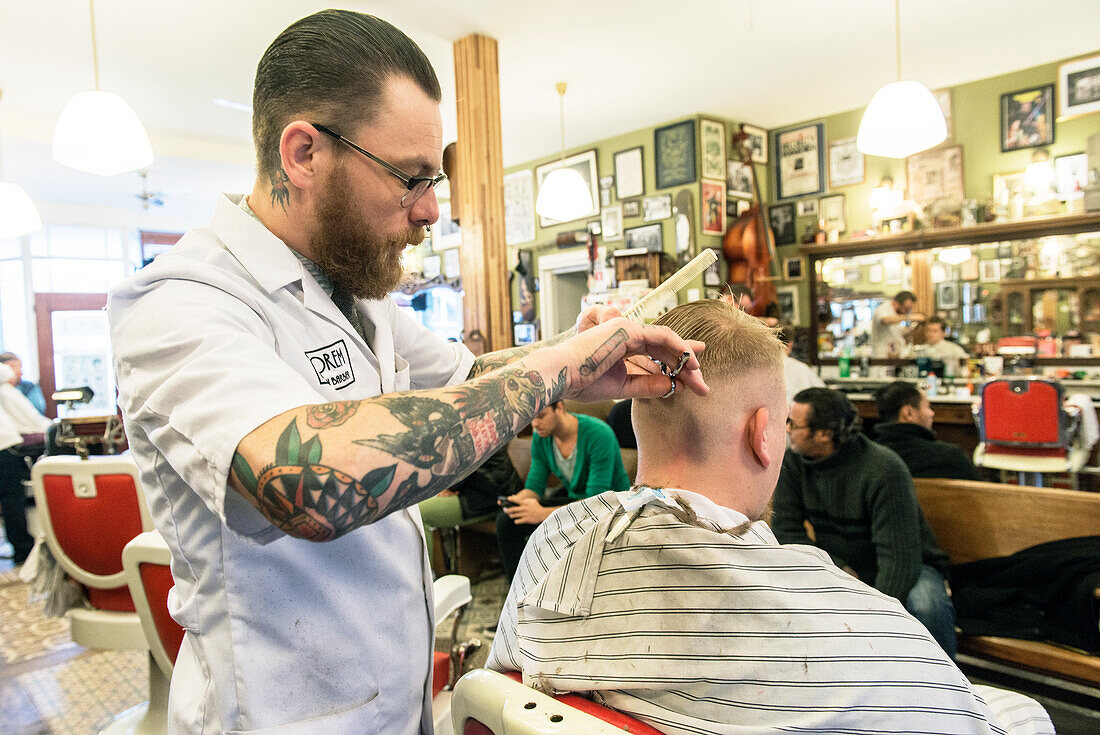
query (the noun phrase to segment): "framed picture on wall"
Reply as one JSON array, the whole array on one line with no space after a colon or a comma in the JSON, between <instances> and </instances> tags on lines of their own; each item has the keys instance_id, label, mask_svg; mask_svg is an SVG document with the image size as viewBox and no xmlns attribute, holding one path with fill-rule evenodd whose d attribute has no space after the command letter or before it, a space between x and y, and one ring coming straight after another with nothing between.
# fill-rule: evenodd
<instances>
[{"instance_id":1,"label":"framed picture on wall","mask_svg":"<svg viewBox=\"0 0 1100 735\"><path fill-rule=\"evenodd\" d=\"M716 250L714 251L718 258L716 261L712 263L704 270L703 277L704 286L720 286L722 282L720 270L720 266L722 262L721 254Z\"/></svg>"},{"instance_id":2,"label":"framed picture on wall","mask_svg":"<svg viewBox=\"0 0 1100 735\"><path fill-rule=\"evenodd\" d=\"M787 281L799 281L803 279L805 268L805 258L801 256L789 257L783 259L783 267L784 279Z\"/></svg>"},{"instance_id":3,"label":"framed picture on wall","mask_svg":"<svg viewBox=\"0 0 1100 735\"><path fill-rule=\"evenodd\" d=\"M725 182L702 180L701 185L702 219L702 233L707 234L725 234Z\"/></svg>"},{"instance_id":4,"label":"framed picture on wall","mask_svg":"<svg viewBox=\"0 0 1100 735\"><path fill-rule=\"evenodd\" d=\"M864 155L857 150L855 137L829 142L829 188L834 188L862 183L865 177L864 168Z\"/></svg>"},{"instance_id":5,"label":"framed picture on wall","mask_svg":"<svg viewBox=\"0 0 1100 735\"><path fill-rule=\"evenodd\" d=\"M599 215L599 205L598 178L596 158L596 151L593 149L559 160L539 166L535 169L538 185L540 190L546 177L551 171L561 168L570 168L576 171L586 183L590 194L591 208L572 220L581 219L587 219ZM540 226L545 228L559 223L555 220L540 216L539 221Z\"/></svg>"},{"instance_id":6,"label":"framed picture on wall","mask_svg":"<svg viewBox=\"0 0 1100 735\"><path fill-rule=\"evenodd\" d=\"M959 304L959 286L957 282L951 281L937 284L937 301L936 305L937 309L949 310L958 308Z\"/></svg>"},{"instance_id":7,"label":"framed picture on wall","mask_svg":"<svg viewBox=\"0 0 1100 735\"><path fill-rule=\"evenodd\" d=\"M622 204L622 214L624 218L629 217L637 217L641 215L641 200L636 198L623 201Z\"/></svg>"},{"instance_id":8,"label":"framed picture on wall","mask_svg":"<svg viewBox=\"0 0 1100 735\"><path fill-rule=\"evenodd\" d=\"M672 216L672 196L667 194L643 198L642 202L643 212L643 220L647 222L664 219L666 219Z\"/></svg>"},{"instance_id":9,"label":"framed picture on wall","mask_svg":"<svg viewBox=\"0 0 1100 735\"><path fill-rule=\"evenodd\" d=\"M1046 85L1001 95L1001 152L1049 145L1054 142L1054 85Z\"/></svg>"},{"instance_id":10,"label":"framed picture on wall","mask_svg":"<svg viewBox=\"0 0 1100 735\"><path fill-rule=\"evenodd\" d=\"M815 124L782 130L775 133L775 171L777 198L784 199L823 193L825 187L825 168L823 144L824 138L824 123Z\"/></svg>"},{"instance_id":11,"label":"framed picture on wall","mask_svg":"<svg viewBox=\"0 0 1100 735\"><path fill-rule=\"evenodd\" d=\"M534 182L531 169L525 169L503 176L506 244L511 245L533 241L535 237Z\"/></svg>"},{"instance_id":12,"label":"framed picture on wall","mask_svg":"<svg viewBox=\"0 0 1100 735\"><path fill-rule=\"evenodd\" d=\"M750 165L740 161L728 160L726 166L727 196L731 197L753 199L752 173Z\"/></svg>"},{"instance_id":13,"label":"framed picture on wall","mask_svg":"<svg viewBox=\"0 0 1100 735\"><path fill-rule=\"evenodd\" d=\"M1059 198L1065 200L1075 192L1082 192L1088 183L1087 175L1088 163L1087 153L1078 153L1069 155L1057 156L1054 160L1055 173Z\"/></svg>"},{"instance_id":14,"label":"framed picture on wall","mask_svg":"<svg viewBox=\"0 0 1100 735\"><path fill-rule=\"evenodd\" d=\"M725 176L724 164L726 160L725 133L725 124L719 121L704 118L700 120L701 158L701 178L719 179Z\"/></svg>"},{"instance_id":15,"label":"framed picture on wall","mask_svg":"<svg viewBox=\"0 0 1100 735\"><path fill-rule=\"evenodd\" d=\"M620 241L623 237L622 221L623 217L621 205L602 209L601 214L602 237L604 241Z\"/></svg>"},{"instance_id":16,"label":"framed picture on wall","mask_svg":"<svg viewBox=\"0 0 1100 735\"><path fill-rule=\"evenodd\" d=\"M656 189L662 189L692 183L697 179L696 167L695 122L693 118L681 122L655 129L654 134L656 176Z\"/></svg>"},{"instance_id":17,"label":"framed picture on wall","mask_svg":"<svg viewBox=\"0 0 1100 735\"><path fill-rule=\"evenodd\" d=\"M776 246L789 245L796 243L795 218L794 203L771 205L768 210L769 220L775 239Z\"/></svg>"},{"instance_id":18,"label":"framed picture on wall","mask_svg":"<svg viewBox=\"0 0 1100 735\"><path fill-rule=\"evenodd\" d=\"M741 124L741 131L748 136L747 145L751 152L752 161L755 163L766 164L768 161L768 146L767 131L757 127L746 124Z\"/></svg>"},{"instance_id":19,"label":"framed picture on wall","mask_svg":"<svg viewBox=\"0 0 1100 735\"><path fill-rule=\"evenodd\" d=\"M640 196L644 191L643 146L639 146L614 153L614 169L616 198L621 200L629 197Z\"/></svg>"},{"instance_id":20,"label":"framed picture on wall","mask_svg":"<svg viewBox=\"0 0 1100 735\"><path fill-rule=\"evenodd\" d=\"M1100 55L1089 57L1060 65L1058 74L1059 102L1058 121L1085 114L1100 111Z\"/></svg>"},{"instance_id":21,"label":"framed picture on wall","mask_svg":"<svg viewBox=\"0 0 1100 735\"><path fill-rule=\"evenodd\" d=\"M947 140L954 140L952 101L952 95L950 87L933 91L932 94L941 110L944 116L947 134Z\"/></svg>"},{"instance_id":22,"label":"framed picture on wall","mask_svg":"<svg viewBox=\"0 0 1100 735\"><path fill-rule=\"evenodd\" d=\"M979 269L979 280L985 282L996 282L1001 280L1001 274L1000 261L996 259L980 260Z\"/></svg>"},{"instance_id":23,"label":"framed picture on wall","mask_svg":"<svg viewBox=\"0 0 1100 735\"><path fill-rule=\"evenodd\" d=\"M789 322L795 326L800 326L799 309L798 286L778 286L776 289L778 305L781 319Z\"/></svg>"},{"instance_id":24,"label":"framed picture on wall","mask_svg":"<svg viewBox=\"0 0 1100 735\"><path fill-rule=\"evenodd\" d=\"M663 252L663 244L662 223L655 223L626 229L624 233L625 246L629 249L642 248L652 252Z\"/></svg>"},{"instance_id":25,"label":"framed picture on wall","mask_svg":"<svg viewBox=\"0 0 1100 735\"><path fill-rule=\"evenodd\" d=\"M823 220L827 229L835 229L838 233L842 233L846 231L846 198L844 194L837 194L832 196L822 197L819 201L819 217Z\"/></svg>"},{"instance_id":26,"label":"framed picture on wall","mask_svg":"<svg viewBox=\"0 0 1100 735\"><path fill-rule=\"evenodd\" d=\"M923 206L938 199L960 200L965 199L963 177L963 150L961 144L921 152L913 155L906 159L906 167L909 189L909 198Z\"/></svg>"},{"instance_id":27,"label":"framed picture on wall","mask_svg":"<svg viewBox=\"0 0 1100 735\"><path fill-rule=\"evenodd\" d=\"M796 212L799 217L813 216L817 216L819 208L817 199L805 199L796 202Z\"/></svg>"}]
</instances>

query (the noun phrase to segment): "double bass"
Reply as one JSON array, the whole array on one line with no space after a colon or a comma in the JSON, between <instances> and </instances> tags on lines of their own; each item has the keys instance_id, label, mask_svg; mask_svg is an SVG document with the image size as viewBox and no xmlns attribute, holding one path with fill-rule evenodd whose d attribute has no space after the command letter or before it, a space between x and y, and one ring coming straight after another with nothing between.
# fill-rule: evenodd
<instances>
[{"instance_id":1,"label":"double bass","mask_svg":"<svg viewBox=\"0 0 1100 735\"><path fill-rule=\"evenodd\" d=\"M749 136L742 130L732 136L732 147L740 152L741 160L748 166L752 185L753 204L731 224L723 238L723 253L728 265L727 282L731 284L744 284L751 290L754 304L750 313L755 316L764 317L769 305L778 303L774 281L778 278L778 266L775 248L774 235L766 219L750 150L747 144Z\"/></svg>"}]
</instances>

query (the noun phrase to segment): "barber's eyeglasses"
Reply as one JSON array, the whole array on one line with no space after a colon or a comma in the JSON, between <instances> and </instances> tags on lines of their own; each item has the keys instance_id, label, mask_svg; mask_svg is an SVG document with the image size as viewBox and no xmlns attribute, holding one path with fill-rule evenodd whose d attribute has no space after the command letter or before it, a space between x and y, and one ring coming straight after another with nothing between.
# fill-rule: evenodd
<instances>
[{"instance_id":1,"label":"barber's eyeglasses","mask_svg":"<svg viewBox=\"0 0 1100 735\"><path fill-rule=\"evenodd\" d=\"M429 190L434 188L447 178L443 172L433 176L410 176L391 164L369 152L348 139L325 126L318 123L311 123L316 129L336 139L381 166L389 173L402 182L407 190L401 200L401 207L406 208L410 207Z\"/></svg>"}]
</instances>

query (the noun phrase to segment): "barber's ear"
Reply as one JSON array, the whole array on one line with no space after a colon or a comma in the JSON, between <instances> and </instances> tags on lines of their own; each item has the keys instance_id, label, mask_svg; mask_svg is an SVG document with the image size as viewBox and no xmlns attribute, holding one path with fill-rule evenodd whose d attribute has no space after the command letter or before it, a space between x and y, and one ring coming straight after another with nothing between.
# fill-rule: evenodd
<instances>
[{"instance_id":1,"label":"barber's ear","mask_svg":"<svg viewBox=\"0 0 1100 735\"><path fill-rule=\"evenodd\" d=\"M317 155L322 134L311 125L301 120L289 123L283 130L280 140L280 156L282 167L290 183L298 189L309 189L317 174Z\"/></svg>"},{"instance_id":2,"label":"barber's ear","mask_svg":"<svg viewBox=\"0 0 1100 735\"><path fill-rule=\"evenodd\" d=\"M768 425L769 413L767 407L760 407L748 418L746 429L746 438L758 462L765 470L770 466L771 458L768 452Z\"/></svg>"}]
</instances>

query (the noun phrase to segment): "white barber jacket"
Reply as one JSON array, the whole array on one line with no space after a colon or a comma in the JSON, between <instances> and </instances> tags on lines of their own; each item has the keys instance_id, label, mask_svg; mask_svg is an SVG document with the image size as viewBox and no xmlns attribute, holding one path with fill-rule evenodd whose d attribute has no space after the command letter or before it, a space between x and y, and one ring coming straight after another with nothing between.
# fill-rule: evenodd
<instances>
[{"instance_id":1,"label":"white barber jacket","mask_svg":"<svg viewBox=\"0 0 1100 735\"><path fill-rule=\"evenodd\" d=\"M174 586L169 598L170 612L187 632L175 666L170 695L169 733L347 734L431 732L430 682L433 627L430 578L417 509L396 512L333 541L318 544L287 536L226 484L231 460L241 439L268 419L299 406L458 383L468 375L474 356L462 345L442 341L401 313L390 299L356 303L371 343L364 341L287 246L227 196L220 199L210 227L196 230L113 291L108 306L120 393L129 439L156 526L171 548Z\"/></svg>"}]
</instances>

